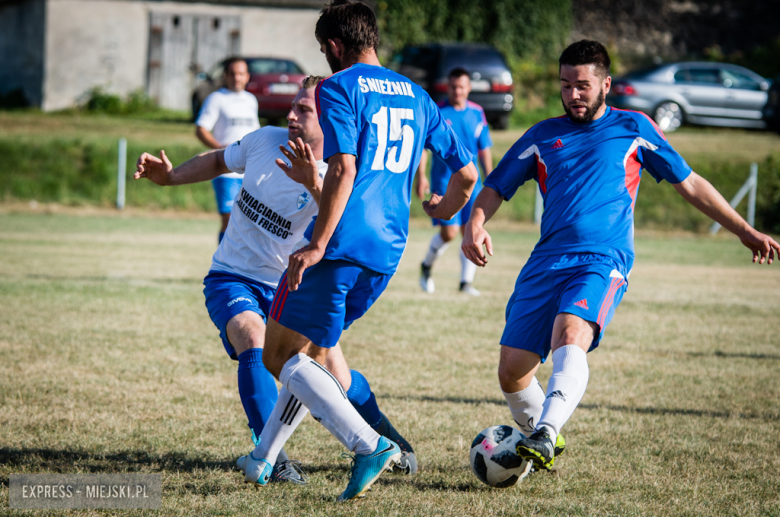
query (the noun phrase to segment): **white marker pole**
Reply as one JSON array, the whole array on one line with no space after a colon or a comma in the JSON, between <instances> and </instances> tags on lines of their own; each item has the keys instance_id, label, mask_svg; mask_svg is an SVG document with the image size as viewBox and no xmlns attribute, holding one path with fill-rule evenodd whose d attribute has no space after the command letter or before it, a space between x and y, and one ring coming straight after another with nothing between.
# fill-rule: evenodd
<instances>
[{"instance_id":1,"label":"white marker pole","mask_svg":"<svg viewBox=\"0 0 780 517\"><path fill-rule=\"evenodd\" d=\"M117 198L116 203L117 209L122 210L125 205L126 170L127 150L127 141L124 137L119 140L118 152L117 193Z\"/></svg>"},{"instance_id":2,"label":"white marker pole","mask_svg":"<svg viewBox=\"0 0 780 517\"><path fill-rule=\"evenodd\" d=\"M756 162L751 163L749 177L730 202L730 207L735 208L741 201L745 195L749 195L748 200L747 221L750 226L754 228L755 218L755 208L757 185L757 178L758 166ZM710 233L714 235L720 230L721 226L718 222L714 222L710 229Z\"/></svg>"},{"instance_id":3,"label":"white marker pole","mask_svg":"<svg viewBox=\"0 0 780 517\"><path fill-rule=\"evenodd\" d=\"M757 187L757 176L758 168L757 163L751 163L750 176L750 180L752 183L748 196L747 221L751 227L755 227L755 210Z\"/></svg>"}]
</instances>

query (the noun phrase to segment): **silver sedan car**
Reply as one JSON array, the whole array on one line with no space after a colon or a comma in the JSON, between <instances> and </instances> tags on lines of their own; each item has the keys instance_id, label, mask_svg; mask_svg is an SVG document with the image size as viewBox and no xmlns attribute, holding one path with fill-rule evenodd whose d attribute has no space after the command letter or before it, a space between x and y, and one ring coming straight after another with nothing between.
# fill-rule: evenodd
<instances>
[{"instance_id":1,"label":"silver sedan car","mask_svg":"<svg viewBox=\"0 0 780 517\"><path fill-rule=\"evenodd\" d=\"M617 108L641 111L652 117L661 129L666 132L674 131L684 123L719 126L758 128L765 128L766 124L762 119L762 110L767 103L770 81L745 68L730 64L707 62L684 62L660 65L630 73L613 81L611 90L607 97L607 103Z\"/></svg>"}]
</instances>

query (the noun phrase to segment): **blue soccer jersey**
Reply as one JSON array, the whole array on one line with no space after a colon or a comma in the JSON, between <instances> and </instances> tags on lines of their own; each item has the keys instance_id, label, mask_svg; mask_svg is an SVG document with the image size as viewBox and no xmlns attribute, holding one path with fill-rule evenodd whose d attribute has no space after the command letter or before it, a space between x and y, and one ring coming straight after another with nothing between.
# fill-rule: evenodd
<instances>
[{"instance_id":1,"label":"blue soccer jersey","mask_svg":"<svg viewBox=\"0 0 780 517\"><path fill-rule=\"evenodd\" d=\"M473 161L475 166L479 170L477 159L479 151L493 146L484 111L478 104L468 101L465 109L459 110L450 104L447 99L438 104L443 117L467 149L471 152L474 157ZM440 195L445 192L451 176L453 172L444 161L434 155L431 170L431 191ZM476 196L481 188L481 182L477 182L471 197Z\"/></svg>"},{"instance_id":2,"label":"blue soccer jersey","mask_svg":"<svg viewBox=\"0 0 780 517\"><path fill-rule=\"evenodd\" d=\"M666 180L673 184L685 181L692 169L667 141L660 129L643 113L607 108L603 116L589 123L577 124L565 116L544 121L532 127L509 150L485 183L508 201L520 185L532 179L537 181L544 200L544 211L541 227L541 237L531 255L548 255L572 253L596 253L616 258L630 272L634 258L633 236L634 208L642 170L648 171L657 181Z\"/></svg>"},{"instance_id":3,"label":"blue soccer jersey","mask_svg":"<svg viewBox=\"0 0 780 517\"><path fill-rule=\"evenodd\" d=\"M340 221L327 246L324 258L334 260L346 260L383 274L394 274L406 244L413 179L424 147L429 148L453 170L460 170L474 158L458 139L426 92L406 78L383 67L359 63L322 81L316 89L317 108L324 137L324 160L338 153L355 155L357 172L352 192Z\"/></svg>"}]
</instances>

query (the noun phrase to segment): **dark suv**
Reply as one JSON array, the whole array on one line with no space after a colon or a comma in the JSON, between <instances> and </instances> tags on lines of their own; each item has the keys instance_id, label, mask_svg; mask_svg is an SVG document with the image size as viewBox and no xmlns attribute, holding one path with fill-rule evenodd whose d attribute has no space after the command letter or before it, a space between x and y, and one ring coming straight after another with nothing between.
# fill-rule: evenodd
<instances>
[{"instance_id":1,"label":"dark suv","mask_svg":"<svg viewBox=\"0 0 780 517\"><path fill-rule=\"evenodd\" d=\"M507 129L509 122L509 117L513 107L512 76L502 54L490 45L474 43L450 43L446 44L430 44L406 47L392 59L389 68L407 77L425 89L437 103L447 97L447 79L449 71L457 67L462 67L470 73L472 89L469 100L478 104L483 108L489 123L496 129Z\"/></svg>"}]
</instances>

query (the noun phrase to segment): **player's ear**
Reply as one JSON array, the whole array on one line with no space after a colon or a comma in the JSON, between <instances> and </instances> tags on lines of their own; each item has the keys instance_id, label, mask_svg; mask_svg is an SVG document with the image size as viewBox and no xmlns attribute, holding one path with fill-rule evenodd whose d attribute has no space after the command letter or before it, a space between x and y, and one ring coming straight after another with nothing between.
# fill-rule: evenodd
<instances>
[{"instance_id":1,"label":"player's ear","mask_svg":"<svg viewBox=\"0 0 780 517\"><path fill-rule=\"evenodd\" d=\"M605 95L609 93L611 86L611 80L612 80L611 76L607 75L602 84L604 93Z\"/></svg>"},{"instance_id":2,"label":"player's ear","mask_svg":"<svg viewBox=\"0 0 780 517\"><path fill-rule=\"evenodd\" d=\"M344 53L344 46L340 38L334 38L332 39L328 39L328 45L332 53L336 58L341 59Z\"/></svg>"}]
</instances>

